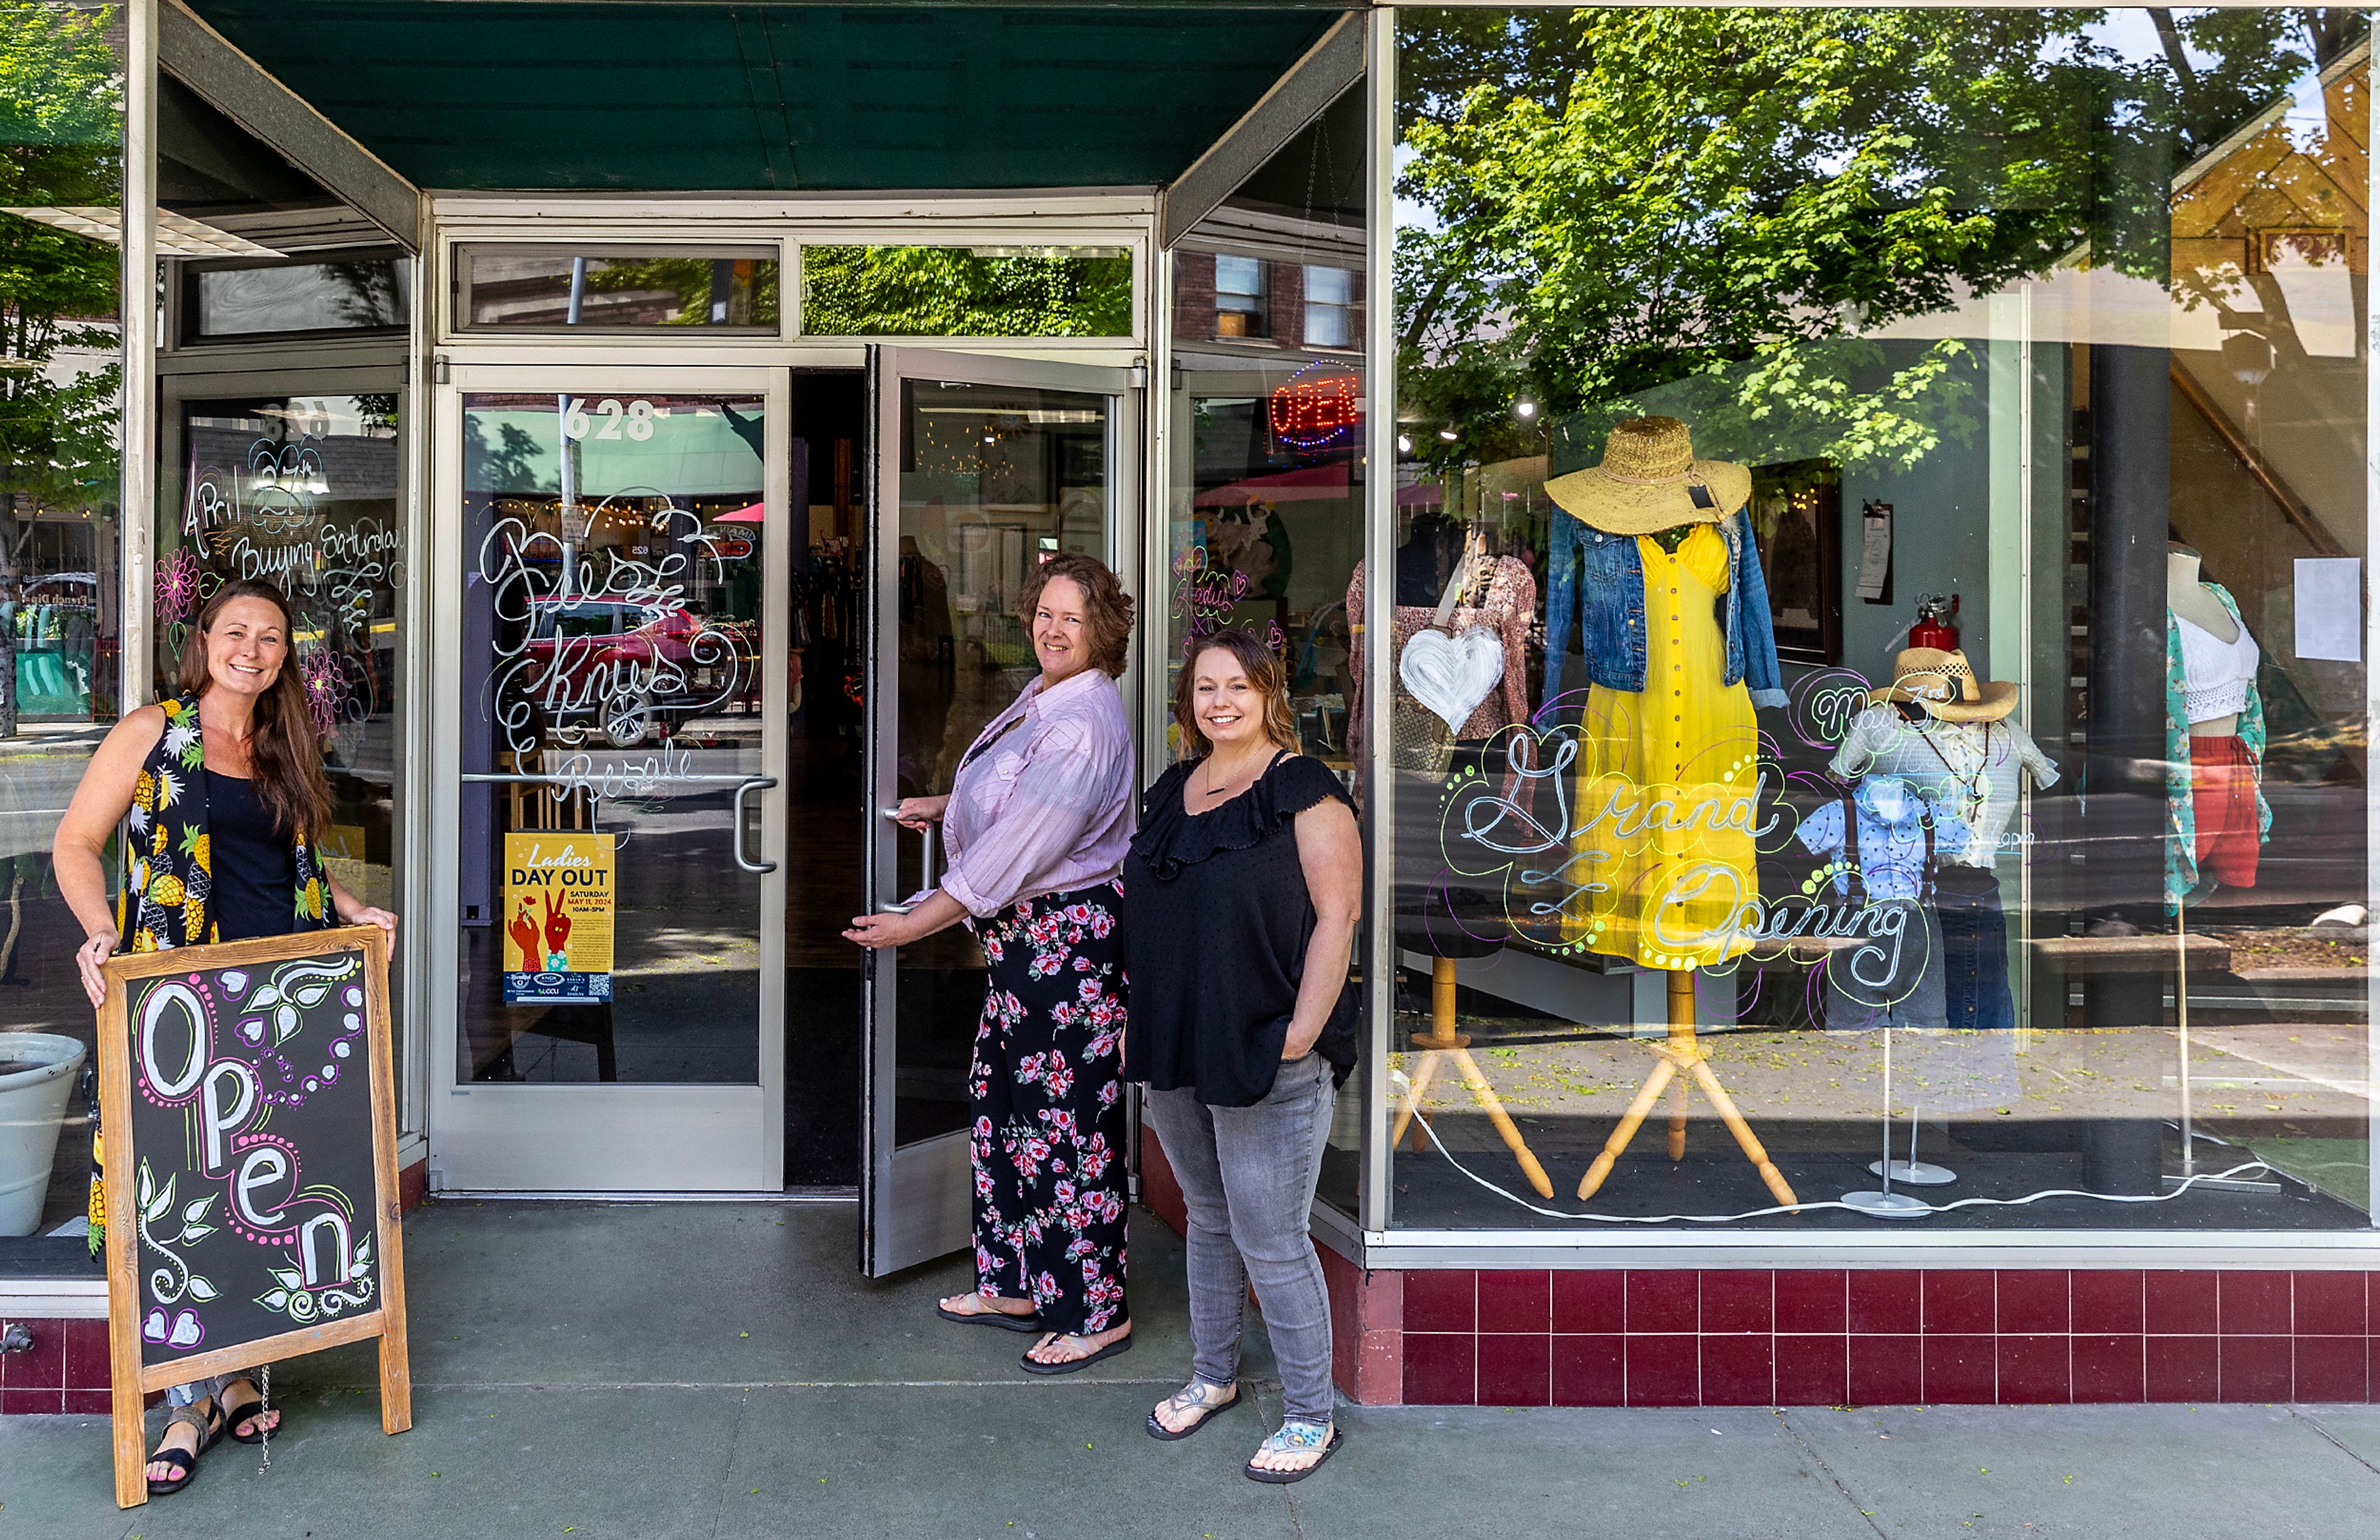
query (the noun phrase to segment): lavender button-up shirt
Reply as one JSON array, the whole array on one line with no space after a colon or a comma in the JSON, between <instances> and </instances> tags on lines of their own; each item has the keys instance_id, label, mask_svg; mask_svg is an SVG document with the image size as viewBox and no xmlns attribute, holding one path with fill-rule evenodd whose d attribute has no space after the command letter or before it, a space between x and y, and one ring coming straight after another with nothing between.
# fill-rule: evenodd
<instances>
[{"instance_id":1,"label":"lavender button-up shirt","mask_svg":"<svg viewBox=\"0 0 2380 1540\"><path fill-rule=\"evenodd\" d=\"M948 864L941 886L977 918L988 917L1020 901L1091 885L1118 876L1135 828L1135 760L1128 723L1115 680L1095 669L1087 669L1047 690L1038 677L976 739L957 772L942 824Z\"/></svg>"}]
</instances>

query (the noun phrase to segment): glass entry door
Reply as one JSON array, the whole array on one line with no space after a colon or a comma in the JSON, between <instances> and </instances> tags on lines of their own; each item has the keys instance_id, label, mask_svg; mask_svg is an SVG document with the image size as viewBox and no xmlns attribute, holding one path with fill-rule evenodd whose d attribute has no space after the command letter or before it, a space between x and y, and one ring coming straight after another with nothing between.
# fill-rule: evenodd
<instances>
[{"instance_id":1,"label":"glass entry door","mask_svg":"<svg viewBox=\"0 0 2380 1540\"><path fill-rule=\"evenodd\" d=\"M597 1191L774 1191L783 1185L783 874L767 854L782 847L787 721L788 462L783 375L763 370L459 369L441 399L440 576L435 586L442 847L452 852L438 939L451 963L451 1059L431 1094L437 1174L449 1190Z\"/></svg>"},{"instance_id":2,"label":"glass entry door","mask_svg":"<svg viewBox=\"0 0 2380 1540\"><path fill-rule=\"evenodd\" d=\"M971 741L1037 674L1028 636L1014 611L1024 578L1036 564L1063 552L1106 559L1135 588L1125 533L1136 529L1137 404L1125 370L885 346L871 352L876 471L868 783L874 799L867 879L873 907L903 905L938 882L939 841L897 828L888 816L904 797L945 794ZM964 1248L970 1235L966 1079L985 991L984 956L968 930L954 927L913 946L870 953L862 1266L876 1277Z\"/></svg>"}]
</instances>

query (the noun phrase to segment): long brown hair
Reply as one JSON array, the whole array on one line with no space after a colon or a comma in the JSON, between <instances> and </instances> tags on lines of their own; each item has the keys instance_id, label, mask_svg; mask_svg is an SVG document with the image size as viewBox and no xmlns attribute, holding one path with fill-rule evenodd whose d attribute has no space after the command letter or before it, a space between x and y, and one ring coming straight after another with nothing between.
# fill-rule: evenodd
<instances>
[{"instance_id":1,"label":"long brown hair","mask_svg":"<svg viewBox=\"0 0 2380 1540\"><path fill-rule=\"evenodd\" d=\"M203 696L213 683L207 665L207 637L225 606L245 598L269 602L279 612L288 650L273 685L257 698L249 745L253 789L261 804L272 811L277 832L317 843L330 823L330 797L314 722L298 663L295 617L285 595L274 584L254 579L241 579L224 585L208 600L183 650L178 672L178 693L195 697Z\"/></svg>"},{"instance_id":2,"label":"long brown hair","mask_svg":"<svg viewBox=\"0 0 2380 1540\"><path fill-rule=\"evenodd\" d=\"M1207 758L1214 747L1199 727L1196 714L1196 669L1198 659L1210 650L1224 650L1239 662L1251 685L1263 699L1262 719L1266 736L1275 746L1292 754L1302 752L1302 745L1290 702L1286 663L1263 641L1245 629L1232 628L1193 639L1188 659L1177 676L1172 706L1186 758L1196 760Z\"/></svg>"}]
</instances>

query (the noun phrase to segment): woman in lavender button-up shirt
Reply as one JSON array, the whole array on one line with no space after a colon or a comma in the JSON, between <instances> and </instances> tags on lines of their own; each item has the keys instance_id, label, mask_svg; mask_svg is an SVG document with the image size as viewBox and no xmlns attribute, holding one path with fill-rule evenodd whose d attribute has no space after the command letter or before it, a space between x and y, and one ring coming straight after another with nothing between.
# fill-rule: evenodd
<instances>
[{"instance_id":1,"label":"woman in lavender button-up shirt","mask_svg":"<svg viewBox=\"0 0 2380 1540\"><path fill-rule=\"evenodd\" d=\"M1126 1001L1117 879L1134 831L1135 767L1129 727L1115 680L1123 669L1134 604L1109 568L1087 555L1060 555L1040 566L1021 603L1042 673L980 734L961 761L949 796L904 799L897 816L909 828L941 821L949 865L941 885L905 914L858 916L844 935L865 948L906 945L962 922L981 940L988 963L987 999L968 1076L977 1291L940 1301L941 1317L1039 1334L1021 1362L1029 1373L1061 1375L1129 1349L1132 1325L1125 1305L1124 1129L1121 1071Z\"/></svg>"}]
</instances>

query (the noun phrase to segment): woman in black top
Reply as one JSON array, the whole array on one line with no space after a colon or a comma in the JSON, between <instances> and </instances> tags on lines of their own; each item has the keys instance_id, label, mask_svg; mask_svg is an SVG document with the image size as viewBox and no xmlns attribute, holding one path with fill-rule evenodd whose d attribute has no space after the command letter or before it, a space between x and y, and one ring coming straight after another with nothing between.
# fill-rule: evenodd
<instances>
[{"instance_id":1,"label":"woman in black top","mask_svg":"<svg viewBox=\"0 0 2380 1540\"><path fill-rule=\"evenodd\" d=\"M219 588L203 608L183 654L176 696L126 714L97 749L54 837L53 858L61 894L87 931L76 964L95 1008L105 1000L104 960L118 949L141 952L278 935L340 923L376 925L393 936L397 917L357 899L322 868L315 843L330 823L331 805L311 710L292 658L296 630L287 601L277 587L239 579ZM226 1432L238 1443L257 1444L280 1427L280 1412L266 1408L249 1373L238 1371L168 1388L164 1436L146 1468L151 1494L178 1493L193 1478L197 1458ZM121 913L109 903L103 852L120 825L126 831ZM106 1211L128 1211L127 1195L115 1194Z\"/></svg>"},{"instance_id":2,"label":"woman in black top","mask_svg":"<svg viewBox=\"0 0 2380 1540\"><path fill-rule=\"evenodd\" d=\"M1249 634L1232 630L1205 638L1176 685L1173 713L1195 757L1168 771L1148 794L1123 875L1127 975L1134 982L1124 1073L1148 1085L1147 1111L1185 1198L1194 1360L1192 1380L1151 1413L1148 1429L1158 1439L1182 1439L1235 1400L1242 1306L1252 1278L1284 1383L1285 1418L1245 1467L1250 1478L1280 1485L1302 1479L1335 1450L1329 1304L1307 1225L1336 1092L1355 1061L1354 997L1347 973L1362 881L1362 851L1350 801L1334 772L1299 753L1282 661Z\"/></svg>"}]
</instances>

